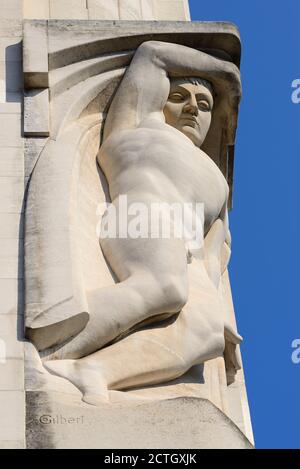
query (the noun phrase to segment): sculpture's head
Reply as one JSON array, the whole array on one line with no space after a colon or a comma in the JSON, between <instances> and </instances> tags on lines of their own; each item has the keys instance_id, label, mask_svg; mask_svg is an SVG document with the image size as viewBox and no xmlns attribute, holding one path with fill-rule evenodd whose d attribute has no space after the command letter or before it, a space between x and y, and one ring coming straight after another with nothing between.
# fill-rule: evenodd
<instances>
[{"instance_id":1,"label":"sculpture's head","mask_svg":"<svg viewBox=\"0 0 300 469\"><path fill-rule=\"evenodd\" d=\"M185 135L199 148L204 141L210 127L212 115L212 111L214 102L213 95L213 89L211 83L201 78L189 77L191 78L172 78L170 81L170 91L167 103L164 108L164 114L166 123L179 130Z\"/></svg>"}]
</instances>

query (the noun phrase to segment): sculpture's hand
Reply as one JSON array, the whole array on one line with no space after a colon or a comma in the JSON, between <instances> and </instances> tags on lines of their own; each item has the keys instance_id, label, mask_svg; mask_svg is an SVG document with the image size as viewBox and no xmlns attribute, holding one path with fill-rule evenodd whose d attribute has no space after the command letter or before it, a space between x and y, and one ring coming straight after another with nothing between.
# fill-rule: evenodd
<instances>
[{"instance_id":1,"label":"sculpture's hand","mask_svg":"<svg viewBox=\"0 0 300 469\"><path fill-rule=\"evenodd\" d=\"M217 219L213 224L204 240L205 264L208 275L218 290L220 286L221 275L227 267L227 266L230 255L230 249L228 239L228 230L221 219ZM225 344L224 357L228 384L233 383L237 371L241 368L239 352L238 346L243 339L229 322L225 314L224 327Z\"/></svg>"},{"instance_id":2,"label":"sculpture's hand","mask_svg":"<svg viewBox=\"0 0 300 469\"><path fill-rule=\"evenodd\" d=\"M237 344L227 340L226 337L226 333L225 336L225 342L224 357L227 380L228 385L232 384L235 380L235 376L237 372L237 371L241 369L241 366L240 351Z\"/></svg>"},{"instance_id":3,"label":"sculpture's hand","mask_svg":"<svg viewBox=\"0 0 300 469\"><path fill-rule=\"evenodd\" d=\"M239 345L242 341L243 340L242 336L239 335L235 328L230 325L227 321L225 321L224 328L224 330L225 340L230 343L234 345Z\"/></svg>"},{"instance_id":4,"label":"sculpture's hand","mask_svg":"<svg viewBox=\"0 0 300 469\"><path fill-rule=\"evenodd\" d=\"M238 345L242 342L243 338L239 335L235 328L231 326L228 322L225 321L224 329L225 343L224 357L227 379L227 385L234 383L236 373L241 367L240 351Z\"/></svg>"}]
</instances>

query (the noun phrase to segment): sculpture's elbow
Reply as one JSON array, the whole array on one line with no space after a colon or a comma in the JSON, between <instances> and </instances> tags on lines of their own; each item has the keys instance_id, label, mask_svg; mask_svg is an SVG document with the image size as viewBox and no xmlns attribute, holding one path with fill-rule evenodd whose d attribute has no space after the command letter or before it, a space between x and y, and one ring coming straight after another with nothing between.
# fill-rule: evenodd
<instances>
[{"instance_id":1,"label":"sculpture's elbow","mask_svg":"<svg viewBox=\"0 0 300 469\"><path fill-rule=\"evenodd\" d=\"M157 49L161 43L161 42L153 40L143 42L139 47L138 50L143 52L144 53L148 53L154 51L152 50L157 50Z\"/></svg>"},{"instance_id":2,"label":"sculpture's elbow","mask_svg":"<svg viewBox=\"0 0 300 469\"><path fill-rule=\"evenodd\" d=\"M146 41L141 44L138 48L137 50L137 54L145 58L146 57L149 59L154 59L162 55L162 49L163 51L166 47L166 43L159 41L149 40L151 41Z\"/></svg>"}]
</instances>

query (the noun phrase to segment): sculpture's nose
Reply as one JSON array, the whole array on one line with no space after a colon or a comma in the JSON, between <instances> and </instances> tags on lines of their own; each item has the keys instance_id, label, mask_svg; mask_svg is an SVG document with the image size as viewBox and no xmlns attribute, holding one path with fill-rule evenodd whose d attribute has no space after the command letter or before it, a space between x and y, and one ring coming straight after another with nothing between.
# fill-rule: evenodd
<instances>
[{"instance_id":1,"label":"sculpture's nose","mask_svg":"<svg viewBox=\"0 0 300 469\"><path fill-rule=\"evenodd\" d=\"M198 105L196 98L194 95L190 95L189 99L184 108L184 111L189 113L195 116L197 116L199 112Z\"/></svg>"}]
</instances>

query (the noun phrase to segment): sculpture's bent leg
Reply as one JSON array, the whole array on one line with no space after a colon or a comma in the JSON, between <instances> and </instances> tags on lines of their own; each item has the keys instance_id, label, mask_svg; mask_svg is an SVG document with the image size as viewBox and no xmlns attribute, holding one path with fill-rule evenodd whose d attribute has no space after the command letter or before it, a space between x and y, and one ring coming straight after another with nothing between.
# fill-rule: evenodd
<instances>
[{"instance_id":1,"label":"sculpture's bent leg","mask_svg":"<svg viewBox=\"0 0 300 469\"><path fill-rule=\"evenodd\" d=\"M182 375L191 367L222 355L224 350L224 323L222 309L222 304L217 297L215 288L208 277L203 264L197 262L193 270L197 269L197 287L202 294L194 301L188 302L176 318L169 319L167 324L158 325L136 332L116 343L87 357L77 360L69 360L49 361L44 364L50 372L67 378L83 392L83 399L87 402L97 404L107 393L107 389L115 390L160 383L177 378Z\"/></svg>"},{"instance_id":2,"label":"sculpture's bent leg","mask_svg":"<svg viewBox=\"0 0 300 469\"><path fill-rule=\"evenodd\" d=\"M187 301L188 293L187 263L185 246L181 239L108 239L106 243L105 254L110 251L110 264L121 282L113 286L99 289L88 293L90 320L85 329L71 341L55 352L54 358L80 358L98 350L137 324L152 317L166 313L178 313Z\"/></svg>"}]
</instances>

